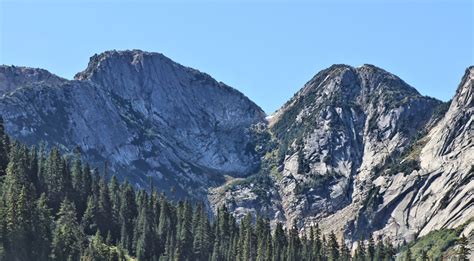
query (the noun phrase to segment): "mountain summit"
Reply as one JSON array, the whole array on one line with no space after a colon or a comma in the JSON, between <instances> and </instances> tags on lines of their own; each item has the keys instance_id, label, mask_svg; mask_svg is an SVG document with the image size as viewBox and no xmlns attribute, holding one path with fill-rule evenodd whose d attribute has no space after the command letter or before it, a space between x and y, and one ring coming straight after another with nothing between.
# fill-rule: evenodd
<instances>
[{"instance_id":1,"label":"mountain summit","mask_svg":"<svg viewBox=\"0 0 474 261\"><path fill-rule=\"evenodd\" d=\"M472 127L472 69L468 69L451 105L419 94L415 89L396 76L372 65L365 65L356 68L345 65L334 65L317 74L279 110L271 118L268 131L273 138L267 142L275 145L266 152L259 175L245 180L237 180L213 191L210 198L214 205L226 204L240 219L248 213L262 214L291 226L294 222L302 229L318 224L326 232L334 231L351 241L366 239L372 234L388 236L398 242L413 239L434 229L458 227L473 218L473 209L470 203L472 195L465 191L472 191L473 138ZM443 148L451 149L449 156L439 154ZM449 212L449 204L457 210Z\"/></svg>"},{"instance_id":2,"label":"mountain summit","mask_svg":"<svg viewBox=\"0 0 474 261\"><path fill-rule=\"evenodd\" d=\"M0 103L0 113L5 119L7 129L13 137L31 144L37 144L43 140L49 146L57 146L67 152L72 152L76 146L80 148L88 161L101 168L106 160L111 171L139 186L148 185L148 177L155 181L159 188L167 191L173 186L180 195L204 193L207 186L223 180L225 175L246 176L258 168L259 158L251 146L251 125L264 121L265 113L240 92L198 71L178 64L161 54L135 51L109 51L92 57L86 70L77 74L74 81L60 80L55 76L41 70L2 66L1 71L2 85L9 86ZM48 76L33 77L31 70Z\"/></svg>"},{"instance_id":3,"label":"mountain summit","mask_svg":"<svg viewBox=\"0 0 474 261\"><path fill-rule=\"evenodd\" d=\"M318 73L279 110L266 121L264 112L243 94L203 73L174 62L161 54L133 50L129 51L108 51L91 57L88 67L72 80L63 79L41 69L0 66L0 114L4 118L7 132L15 138L32 145L44 143L47 149L56 146L68 154L79 148L86 160L96 167L108 166L111 172L139 187L148 187L150 181L171 197L188 197L203 200L213 209L225 204L238 220L250 213L269 217L273 223L282 222L287 226L294 224L302 231L317 223L325 233L332 231L350 241L367 239L373 234L392 238L396 242L409 241L436 229L460 227L473 219L473 103L474 67L468 68L451 103L445 103L422 95L398 77L373 65L360 66L334 65ZM465 233L470 234L472 227L466 226Z\"/></svg>"}]
</instances>

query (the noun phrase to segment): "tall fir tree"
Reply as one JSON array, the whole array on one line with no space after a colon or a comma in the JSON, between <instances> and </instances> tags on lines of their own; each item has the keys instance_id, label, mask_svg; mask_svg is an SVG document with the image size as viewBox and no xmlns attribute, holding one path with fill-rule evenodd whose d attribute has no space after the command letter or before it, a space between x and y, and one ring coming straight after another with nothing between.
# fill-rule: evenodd
<instances>
[{"instance_id":1,"label":"tall fir tree","mask_svg":"<svg viewBox=\"0 0 474 261\"><path fill-rule=\"evenodd\" d=\"M279 261L284 260L285 256L285 251L287 243L287 241L286 236L281 223L277 223L274 233L273 238L273 254L272 261Z\"/></svg>"},{"instance_id":2,"label":"tall fir tree","mask_svg":"<svg viewBox=\"0 0 474 261\"><path fill-rule=\"evenodd\" d=\"M45 260L49 260L49 256L51 245L52 239L53 217L52 219L51 209L47 205L47 199L45 194L43 193L40 197L37 203L36 215L35 224L36 222L33 243L34 241L33 251L33 255L36 260L40 261Z\"/></svg>"},{"instance_id":3,"label":"tall fir tree","mask_svg":"<svg viewBox=\"0 0 474 261\"><path fill-rule=\"evenodd\" d=\"M3 120L4 119L0 117L0 178L5 175L6 175L6 170L9 160L10 143L10 139L6 133L5 129L5 125Z\"/></svg>"},{"instance_id":4,"label":"tall fir tree","mask_svg":"<svg viewBox=\"0 0 474 261\"><path fill-rule=\"evenodd\" d=\"M134 254L133 244L134 224L135 218L137 215L137 208L135 200L135 194L133 189L129 183L125 182L121 187L119 215L120 231L120 244L122 248L126 250L130 254Z\"/></svg>"},{"instance_id":5,"label":"tall fir tree","mask_svg":"<svg viewBox=\"0 0 474 261\"><path fill-rule=\"evenodd\" d=\"M339 246L337 242L336 236L332 230L331 232L328 239L328 260L330 261L334 261L339 260L340 256L339 250Z\"/></svg>"},{"instance_id":6,"label":"tall fir tree","mask_svg":"<svg viewBox=\"0 0 474 261\"><path fill-rule=\"evenodd\" d=\"M53 233L51 257L51 260L79 260L84 247L85 237L77 221L76 214L76 209L73 203L66 198L61 204L58 215L59 217L56 223L56 226Z\"/></svg>"},{"instance_id":7,"label":"tall fir tree","mask_svg":"<svg viewBox=\"0 0 474 261\"><path fill-rule=\"evenodd\" d=\"M461 261L465 261L469 260L469 254L470 252L468 246L468 241L465 235L463 234L458 240L458 246L459 244L458 252L459 260Z\"/></svg>"},{"instance_id":8,"label":"tall fir tree","mask_svg":"<svg viewBox=\"0 0 474 261\"><path fill-rule=\"evenodd\" d=\"M98 230L98 207L97 202L93 196L92 194L88 199L87 204L87 206L81 221L81 226L86 235L94 235Z\"/></svg>"}]
</instances>

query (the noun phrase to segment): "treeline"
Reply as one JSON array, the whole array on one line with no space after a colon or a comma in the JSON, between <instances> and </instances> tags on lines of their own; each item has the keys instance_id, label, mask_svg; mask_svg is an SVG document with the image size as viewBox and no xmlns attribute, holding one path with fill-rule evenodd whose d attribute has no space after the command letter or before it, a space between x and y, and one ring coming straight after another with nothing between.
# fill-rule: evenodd
<instances>
[{"instance_id":1,"label":"treeline","mask_svg":"<svg viewBox=\"0 0 474 261\"><path fill-rule=\"evenodd\" d=\"M82 162L79 153L70 158L62 157L56 148L47 153L10 140L4 131L3 122L0 123L0 260L197 260L386 260L394 260L395 250L389 242L375 242L371 240L366 244L360 243L354 257L344 242L338 241L333 233L324 236L318 227L310 228L307 234L300 235L296 226L286 229L279 223L272 232L268 219L248 215L238 224L233 216L223 206L212 219L203 205L189 202L170 202L154 188L147 190L136 190L126 181L120 184L115 177L108 178Z\"/></svg>"}]
</instances>

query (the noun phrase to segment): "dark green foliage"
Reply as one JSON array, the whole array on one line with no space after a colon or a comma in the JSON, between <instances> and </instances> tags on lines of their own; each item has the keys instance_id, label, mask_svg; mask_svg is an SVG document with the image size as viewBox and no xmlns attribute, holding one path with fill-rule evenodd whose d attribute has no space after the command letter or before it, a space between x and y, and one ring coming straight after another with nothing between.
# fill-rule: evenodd
<instances>
[{"instance_id":1,"label":"dark green foliage","mask_svg":"<svg viewBox=\"0 0 474 261\"><path fill-rule=\"evenodd\" d=\"M53 233L53 237L51 249L51 260L79 260L84 245L85 239L84 235L77 221L76 214L77 213L74 204L67 199L65 199L61 204L58 215L59 217L56 223L56 227Z\"/></svg>"},{"instance_id":2,"label":"dark green foliage","mask_svg":"<svg viewBox=\"0 0 474 261\"><path fill-rule=\"evenodd\" d=\"M463 235L459 238L458 243L459 247L458 252L458 256L460 261L467 261L469 258L470 249L468 247L468 242L467 238Z\"/></svg>"},{"instance_id":3,"label":"dark green foliage","mask_svg":"<svg viewBox=\"0 0 474 261\"><path fill-rule=\"evenodd\" d=\"M443 229L431 232L424 236L419 238L413 242L411 242L408 246L401 249L402 256L406 256L406 252L410 249L410 254L414 260L420 259L424 255L428 256L431 260L440 260L443 256L446 251L460 242L462 242L462 237L459 237L463 227L463 225L457 229Z\"/></svg>"},{"instance_id":4,"label":"dark green foliage","mask_svg":"<svg viewBox=\"0 0 474 261\"><path fill-rule=\"evenodd\" d=\"M8 163L8 157L10 149L10 140L8 136L5 131L4 123L3 118L0 117L0 178L6 174L6 170Z\"/></svg>"},{"instance_id":5,"label":"dark green foliage","mask_svg":"<svg viewBox=\"0 0 474 261\"><path fill-rule=\"evenodd\" d=\"M262 261L305 260L309 261L332 260L351 260L350 252L343 240L339 243L334 232L324 237L318 226L303 230L295 224L285 231L283 224L278 224L272 233L269 219L248 214L239 223L224 205L218 209L216 216L211 218L204 205L187 202L170 202L152 187L149 191L135 189L126 181L120 184L115 177L106 178L80 161L79 149L71 160L62 157L56 148L47 155L43 150L30 149L15 142L8 141L8 151L0 149L0 153L8 153L5 171L0 178L0 260L28 261L33 260L127 260L133 259L138 260L253 260ZM393 260L395 251L389 242L369 240L367 244L360 242L352 260ZM273 180L268 176L258 174L244 182L263 183L271 187ZM432 256L436 248L431 243L432 250L420 252L417 244L411 246L413 258L423 255ZM466 256L468 251L464 238L457 243L461 246L458 256ZM456 243L456 234L447 233L446 244L451 245ZM268 192L262 187L258 193L265 196ZM375 201L365 203L373 208L377 205ZM313 182L320 182L319 175ZM373 195L379 194L374 190Z\"/></svg>"}]
</instances>

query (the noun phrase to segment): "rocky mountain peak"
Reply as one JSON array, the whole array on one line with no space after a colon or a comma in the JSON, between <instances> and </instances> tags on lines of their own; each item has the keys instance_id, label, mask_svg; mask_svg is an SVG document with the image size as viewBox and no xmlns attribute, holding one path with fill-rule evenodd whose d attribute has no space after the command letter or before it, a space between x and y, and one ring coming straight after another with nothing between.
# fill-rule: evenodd
<instances>
[{"instance_id":1,"label":"rocky mountain peak","mask_svg":"<svg viewBox=\"0 0 474 261\"><path fill-rule=\"evenodd\" d=\"M175 63L160 53L149 52L145 52L140 50L128 50L122 51L112 50L110 51L106 51L102 53L93 55L90 59L87 68L83 71L76 74L74 78L77 80L93 80L97 74L106 73L111 73L118 70L125 69L128 67L133 67L137 71L141 70L140 65L143 65L145 59L152 59L158 64L163 62L168 63Z\"/></svg>"},{"instance_id":2,"label":"rocky mountain peak","mask_svg":"<svg viewBox=\"0 0 474 261\"><path fill-rule=\"evenodd\" d=\"M455 98L453 102L457 104L458 104L458 106L467 108L468 107L474 107L474 97L473 99L474 93L474 66L471 66L466 69L465 73L457 90Z\"/></svg>"},{"instance_id":3,"label":"rocky mountain peak","mask_svg":"<svg viewBox=\"0 0 474 261\"><path fill-rule=\"evenodd\" d=\"M55 75L44 69L24 67L2 65L0 68L0 95L13 91L18 88L20 88L39 84L58 85L65 82L66 80Z\"/></svg>"},{"instance_id":4,"label":"rocky mountain peak","mask_svg":"<svg viewBox=\"0 0 474 261\"><path fill-rule=\"evenodd\" d=\"M251 132L252 126L265 121L262 109L237 90L215 80L206 74L179 64L161 54L135 50L125 51L109 51L92 56L86 69L76 75L74 81L63 80L60 88L42 81L43 77L31 77L34 73L28 70L18 71L21 79L30 79L34 83L42 82L41 87L15 93L15 97L5 97L0 103L0 113L5 119L7 130L13 137L29 144L35 144L45 140L51 146L56 146L69 153L77 146L81 147L88 162L100 168L106 160L111 171L139 186L147 184L150 177L160 188L167 189L174 187L177 194L182 195L202 194L208 186L223 181L224 175L245 176L254 172L259 167L259 157L255 151ZM10 78L4 81L10 84L17 84Z\"/></svg>"}]
</instances>

